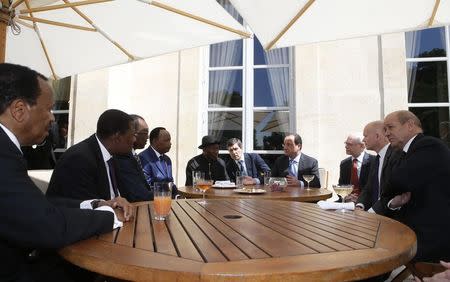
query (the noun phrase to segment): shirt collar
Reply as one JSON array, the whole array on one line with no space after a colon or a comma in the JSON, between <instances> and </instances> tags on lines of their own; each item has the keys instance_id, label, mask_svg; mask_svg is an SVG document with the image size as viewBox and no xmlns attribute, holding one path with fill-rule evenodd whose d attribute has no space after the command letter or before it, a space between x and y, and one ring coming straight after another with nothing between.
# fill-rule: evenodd
<instances>
[{"instance_id":1,"label":"shirt collar","mask_svg":"<svg viewBox=\"0 0 450 282\"><path fill-rule=\"evenodd\" d=\"M16 136L7 128L2 124L0 122L0 126L5 132L10 139L16 146L23 155L23 152L21 150L20 144Z\"/></svg>"},{"instance_id":2,"label":"shirt collar","mask_svg":"<svg viewBox=\"0 0 450 282\"><path fill-rule=\"evenodd\" d=\"M163 154L160 154L157 150L156 152L156 148L155 150L152 146L150 146L155 153L157 157L157 158L161 158L159 157Z\"/></svg>"},{"instance_id":3,"label":"shirt collar","mask_svg":"<svg viewBox=\"0 0 450 282\"><path fill-rule=\"evenodd\" d=\"M356 158L352 157L352 161L355 159L357 159L358 162L362 163L364 157L365 151L364 151Z\"/></svg>"},{"instance_id":4,"label":"shirt collar","mask_svg":"<svg viewBox=\"0 0 450 282\"><path fill-rule=\"evenodd\" d=\"M403 150L406 154L407 153L412 142L415 138L417 135L417 134L411 138L405 145L403 148Z\"/></svg>"},{"instance_id":5,"label":"shirt collar","mask_svg":"<svg viewBox=\"0 0 450 282\"><path fill-rule=\"evenodd\" d=\"M104 146L98 138L96 134L95 137L96 135L96 139L99 145L102 155L104 161L107 162L110 158L111 160L112 156Z\"/></svg>"},{"instance_id":6,"label":"shirt collar","mask_svg":"<svg viewBox=\"0 0 450 282\"><path fill-rule=\"evenodd\" d=\"M300 158L301 156L301 152L299 152L299 153L294 159L289 159L292 161L293 160L297 163L299 163Z\"/></svg>"},{"instance_id":7,"label":"shirt collar","mask_svg":"<svg viewBox=\"0 0 450 282\"><path fill-rule=\"evenodd\" d=\"M388 148L390 144L389 143L385 145L378 153L378 154L380 157L380 159L384 159L385 156Z\"/></svg>"}]
</instances>

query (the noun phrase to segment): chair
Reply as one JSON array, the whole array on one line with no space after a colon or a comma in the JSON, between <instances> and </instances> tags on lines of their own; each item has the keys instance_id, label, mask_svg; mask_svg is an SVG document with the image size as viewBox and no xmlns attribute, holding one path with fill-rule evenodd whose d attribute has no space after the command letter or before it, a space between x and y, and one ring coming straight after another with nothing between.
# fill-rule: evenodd
<instances>
[{"instance_id":1,"label":"chair","mask_svg":"<svg viewBox=\"0 0 450 282\"><path fill-rule=\"evenodd\" d=\"M415 263L409 263L405 264L405 269L403 269L398 275L393 278L392 282L398 282L403 281L412 274L413 275L421 280L425 277L430 277L438 273L442 272L446 270L447 269L440 264L436 263L421 262L417 262Z\"/></svg>"},{"instance_id":2,"label":"chair","mask_svg":"<svg viewBox=\"0 0 450 282\"><path fill-rule=\"evenodd\" d=\"M328 187L328 171L324 168L319 168L319 176L320 178L321 188L323 188L327 189Z\"/></svg>"}]
</instances>

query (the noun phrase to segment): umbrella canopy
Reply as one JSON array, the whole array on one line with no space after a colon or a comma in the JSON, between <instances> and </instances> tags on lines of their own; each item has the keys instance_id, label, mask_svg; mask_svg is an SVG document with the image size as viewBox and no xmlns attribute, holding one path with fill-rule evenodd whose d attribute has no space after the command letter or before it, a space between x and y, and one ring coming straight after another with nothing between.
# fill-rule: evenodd
<instances>
[{"instance_id":1,"label":"umbrella canopy","mask_svg":"<svg viewBox=\"0 0 450 282\"><path fill-rule=\"evenodd\" d=\"M79 73L181 50L249 36L243 27L235 20L214 0L191 0L187 1L167 0L150 1L126 0L88 0L76 1L62 0L58 1L44 0L17 0L11 3L7 0L2 0L2 21L7 23L5 61L28 66L48 76L60 78Z\"/></svg>"},{"instance_id":2,"label":"umbrella canopy","mask_svg":"<svg viewBox=\"0 0 450 282\"><path fill-rule=\"evenodd\" d=\"M347 0L343 1L329 0L285 0L281 1L263 0L229 0L248 24L256 35L266 50L273 48L283 47L318 42L358 37L418 29L434 26L440 26L450 23L450 1L412 0Z\"/></svg>"}]
</instances>

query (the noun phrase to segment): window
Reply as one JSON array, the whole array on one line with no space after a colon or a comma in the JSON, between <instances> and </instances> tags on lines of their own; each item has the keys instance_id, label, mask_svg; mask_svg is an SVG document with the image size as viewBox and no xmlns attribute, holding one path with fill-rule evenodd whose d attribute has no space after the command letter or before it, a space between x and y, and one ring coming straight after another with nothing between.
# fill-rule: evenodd
<instances>
[{"instance_id":1,"label":"window","mask_svg":"<svg viewBox=\"0 0 450 282\"><path fill-rule=\"evenodd\" d=\"M208 79L207 88L208 95L207 112L207 132L221 140L220 150L226 150L226 142L229 138L236 137L243 141L245 152L255 152L260 154L266 161L270 165L277 156L282 153L282 145L285 134L294 130L295 111L293 93L293 52L292 48L282 48L265 52L258 39L254 37L249 39L232 41L211 45L209 49ZM234 18L243 23L242 19L228 1L218 1ZM226 151L220 152L228 155Z\"/></svg>"},{"instance_id":2,"label":"window","mask_svg":"<svg viewBox=\"0 0 450 282\"><path fill-rule=\"evenodd\" d=\"M449 81L448 72L450 68L449 55L449 28L448 26L405 33L408 88L408 104L409 110L416 114L422 122L424 133L441 139L450 146L449 124L449 114L450 110L449 95Z\"/></svg>"}]
</instances>

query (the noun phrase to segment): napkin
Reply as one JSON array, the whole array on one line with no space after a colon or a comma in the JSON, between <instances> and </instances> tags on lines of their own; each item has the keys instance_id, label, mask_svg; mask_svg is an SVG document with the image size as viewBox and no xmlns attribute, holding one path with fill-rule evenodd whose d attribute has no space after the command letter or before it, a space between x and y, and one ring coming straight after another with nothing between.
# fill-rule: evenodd
<instances>
[{"instance_id":1,"label":"napkin","mask_svg":"<svg viewBox=\"0 0 450 282\"><path fill-rule=\"evenodd\" d=\"M333 202L329 202L321 200L317 203L321 209L340 209L353 210L355 209L355 205L353 202L343 203Z\"/></svg>"},{"instance_id":2,"label":"napkin","mask_svg":"<svg viewBox=\"0 0 450 282\"><path fill-rule=\"evenodd\" d=\"M215 184L218 185L226 185L235 184L233 183L228 180L224 181L215 181Z\"/></svg>"}]
</instances>

